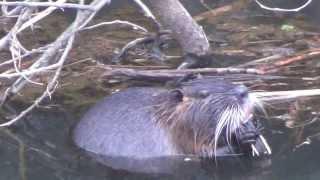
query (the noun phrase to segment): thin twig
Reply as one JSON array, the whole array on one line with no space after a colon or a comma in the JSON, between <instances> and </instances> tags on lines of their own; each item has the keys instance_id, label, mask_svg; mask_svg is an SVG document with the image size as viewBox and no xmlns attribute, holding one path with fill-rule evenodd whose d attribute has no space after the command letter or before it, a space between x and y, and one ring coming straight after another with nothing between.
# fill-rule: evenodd
<instances>
[{"instance_id":1,"label":"thin twig","mask_svg":"<svg viewBox=\"0 0 320 180\"><path fill-rule=\"evenodd\" d=\"M306 60L320 56L320 49L312 49L305 52L299 53L289 58L279 60L276 62L270 65L262 66L264 67L260 68L261 70L266 72L266 73L278 71L280 66L281 67L286 66L290 64Z\"/></svg>"},{"instance_id":2,"label":"thin twig","mask_svg":"<svg viewBox=\"0 0 320 180\"><path fill-rule=\"evenodd\" d=\"M256 97L264 101L270 101L287 99L291 99L300 97L315 96L319 96L320 94L320 89L310 89L308 90L299 90L283 91L265 92L252 92Z\"/></svg>"},{"instance_id":3,"label":"thin twig","mask_svg":"<svg viewBox=\"0 0 320 180\"><path fill-rule=\"evenodd\" d=\"M71 49L73 43L74 37L73 35L69 40L67 44L66 48L59 61L59 63L60 65L51 81L49 83L47 87L47 89L41 96L37 98L33 104L19 114L18 116L11 120L5 123L0 124L0 127L6 127L11 125L15 123L25 116L25 115L31 111L41 103L43 99L49 96L51 96L52 90L53 92L56 86L57 80L61 71L63 67L63 65L67 57L67 55Z\"/></svg>"},{"instance_id":4,"label":"thin twig","mask_svg":"<svg viewBox=\"0 0 320 180\"><path fill-rule=\"evenodd\" d=\"M68 27L56 40L56 41L52 43L44 54L34 63L27 69L32 70L39 68L40 67L44 67L55 62L56 60L56 55L62 47L63 47L70 37L74 35L78 30L82 28L90 22L90 21L101 8L105 5L110 3L110 0L95 0L91 2L90 6L94 7L97 11L78 11L78 15L76 19L73 24ZM27 83L24 78L21 77L16 80L8 90L4 97L2 97L2 101L5 101L8 97L18 93ZM75 29L74 24L78 24L77 25ZM32 74L30 78L31 80L32 76Z\"/></svg>"},{"instance_id":5,"label":"thin twig","mask_svg":"<svg viewBox=\"0 0 320 180\"><path fill-rule=\"evenodd\" d=\"M320 56L320 49L313 49L315 50L310 50L306 53L304 54L298 55L294 57L279 61L274 64L276 66L283 66L288 65L292 63L308 59Z\"/></svg>"},{"instance_id":6,"label":"thin twig","mask_svg":"<svg viewBox=\"0 0 320 180\"><path fill-rule=\"evenodd\" d=\"M240 68L245 68L251 66L256 66L263 63L267 63L271 61L273 61L279 59L283 57L283 55L279 54L275 54L277 55L273 55L271 56L265 57L258 59L254 60L241 64L234 66L231 67Z\"/></svg>"},{"instance_id":7,"label":"thin twig","mask_svg":"<svg viewBox=\"0 0 320 180\"><path fill-rule=\"evenodd\" d=\"M141 9L144 13L144 15L152 20L157 26L157 28L161 29L162 25L161 27L161 24L156 18L147 6L140 0L134 0L134 1Z\"/></svg>"},{"instance_id":8,"label":"thin twig","mask_svg":"<svg viewBox=\"0 0 320 180\"><path fill-rule=\"evenodd\" d=\"M11 6L16 6L33 7L49 7L66 8L71 8L75 9L84 10L95 11L95 8L89 5L83 5L71 3L66 3L48 2L10 2L2 1L1 3L0 1L0 5Z\"/></svg>"},{"instance_id":9,"label":"thin twig","mask_svg":"<svg viewBox=\"0 0 320 180\"><path fill-rule=\"evenodd\" d=\"M30 66L26 69L20 70L21 66L20 67L23 54L19 53L23 50L19 45L19 43L14 43L11 49L13 56L14 61L13 61L16 72L11 74L2 73L1 76L11 76L20 77L7 89L2 97L1 104L5 102L8 98L18 93L25 85L29 83L36 73L41 72L46 72L50 69L56 69L53 78L49 80L46 89L41 96L36 99L33 104L23 111L13 119L7 122L0 125L1 126L9 126L19 120L36 107L40 104L43 99L49 96L54 92L58 85L57 80L61 72L63 65L72 46L74 39L76 33L81 29L88 24L100 9L106 4L110 3L110 0L95 0L89 5L96 10L92 11L82 10L77 12L77 16L75 20L56 40L56 41L46 46L48 47L44 53ZM16 24L10 33L11 33L9 37L16 37L19 29L23 30L24 28L32 26L36 22L42 19L53 11L57 7L50 7L45 10L41 12L33 19L26 18L27 22L25 21L17 22ZM60 58L57 60L57 55L59 55L62 48L65 48ZM26 16L20 15L18 19L24 17L28 17ZM28 8L27 11L31 11L33 9ZM61 2L65 0L60 0ZM26 52L26 54L30 52Z\"/></svg>"},{"instance_id":10,"label":"thin twig","mask_svg":"<svg viewBox=\"0 0 320 180\"><path fill-rule=\"evenodd\" d=\"M16 57L9 60L3 61L5 62L0 63L0 67L11 64L12 63L18 59L20 58L24 58L32 55L38 53L43 53L47 47L39 47L41 48L30 50L32 51L29 51L19 57Z\"/></svg>"},{"instance_id":11,"label":"thin twig","mask_svg":"<svg viewBox=\"0 0 320 180\"><path fill-rule=\"evenodd\" d=\"M138 6L139 4L139 6L143 11L144 12L146 17L148 17L154 20L156 20L155 16L153 14L149 9L142 1L138 0L134 0L134 1Z\"/></svg>"},{"instance_id":12,"label":"thin twig","mask_svg":"<svg viewBox=\"0 0 320 180\"><path fill-rule=\"evenodd\" d=\"M4 73L0 74L0 79L4 78L5 79L9 79L18 77L23 76L28 77L26 76L34 75L45 72L48 73L49 73L48 70L53 70L60 66L59 62L48 66L38 68L30 70L28 70L18 71L18 70L14 73Z\"/></svg>"},{"instance_id":13,"label":"thin twig","mask_svg":"<svg viewBox=\"0 0 320 180\"><path fill-rule=\"evenodd\" d=\"M116 20L109 22L105 22L90 26L82 28L81 30L89 30L102 26L106 25L119 24L129 25L130 26L134 29L138 29L144 32L148 32L148 30L143 27L127 21L117 20Z\"/></svg>"},{"instance_id":14,"label":"thin twig","mask_svg":"<svg viewBox=\"0 0 320 180\"><path fill-rule=\"evenodd\" d=\"M17 30L17 34L18 33L29 27L32 27L35 23L49 15L55 10L58 8L56 7L49 7L44 10L38 13L37 14L37 15L31 18L26 22L21 25L21 27ZM64 3L68 0L58 0L54 3L59 4Z\"/></svg>"},{"instance_id":15,"label":"thin twig","mask_svg":"<svg viewBox=\"0 0 320 180\"><path fill-rule=\"evenodd\" d=\"M194 20L197 21L201 21L210 17L214 17L222 15L226 13L227 12L231 11L233 9L232 5L228 5L220 7L219 7L208 11L200 14L194 17Z\"/></svg>"},{"instance_id":16,"label":"thin twig","mask_svg":"<svg viewBox=\"0 0 320 180\"><path fill-rule=\"evenodd\" d=\"M289 12L297 12L303 9L309 5L312 1L313 0L306 0L308 1L301 6L297 8L291 9L275 8L270 7L266 6L259 1L260 0L255 0L256 3L263 9L265 9L271 11Z\"/></svg>"},{"instance_id":17,"label":"thin twig","mask_svg":"<svg viewBox=\"0 0 320 180\"><path fill-rule=\"evenodd\" d=\"M14 38L17 36L17 32L20 27L28 20L31 15L33 11L34 10L29 8L27 9L22 9L18 18L15 24L12 28L9 33L7 33L2 39L1 37L0 44L0 50L2 50L6 48L9 48L10 44L12 39L14 39L17 41L12 43L16 43L20 44L22 43L18 42L17 38Z\"/></svg>"},{"instance_id":18,"label":"thin twig","mask_svg":"<svg viewBox=\"0 0 320 180\"><path fill-rule=\"evenodd\" d=\"M219 7L212 9L210 7L206 8L211 10L207 11L195 16L194 19L197 21L201 21L205 19L211 18L218 19L218 16L221 16L229 12L236 12L244 8L249 4L250 0L237 0L239 1L235 1L230 4Z\"/></svg>"}]
</instances>

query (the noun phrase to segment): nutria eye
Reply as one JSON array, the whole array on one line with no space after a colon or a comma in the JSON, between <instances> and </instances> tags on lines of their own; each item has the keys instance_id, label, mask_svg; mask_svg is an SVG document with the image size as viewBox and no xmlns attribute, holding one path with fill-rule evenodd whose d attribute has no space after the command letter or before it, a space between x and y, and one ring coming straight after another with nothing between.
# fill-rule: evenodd
<instances>
[{"instance_id":1,"label":"nutria eye","mask_svg":"<svg viewBox=\"0 0 320 180\"><path fill-rule=\"evenodd\" d=\"M176 98L176 100L181 101L183 100L183 96L184 96L181 90L175 89L177 90L173 90L170 92L172 96Z\"/></svg>"},{"instance_id":2,"label":"nutria eye","mask_svg":"<svg viewBox=\"0 0 320 180\"><path fill-rule=\"evenodd\" d=\"M248 97L248 92L249 94L248 89L248 88L242 85L238 87L237 87L236 91L238 96L240 97L238 98L244 98Z\"/></svg>"},{"instance_id":3,"label":"nutria eye","mask_svg":"<svg viewBox=\"0 0 320 180\"><path fill-rule=\"evenodd\" d=\"M242 98L246 98L248 95L248 91L244 91L246 92L242 92L238 95Z\"/></svg>"},{"instance_id":4,"label":"nutria eye","mask_svg":"<svg viewBox=\"0 0 320 180\"><path fill-rule=\"evenodd\" d=\"M201 90L199 93L199 94L201 98L205 98L205 97L209 96L209 91L205 90Z\"/></svg>"}]
</instances>

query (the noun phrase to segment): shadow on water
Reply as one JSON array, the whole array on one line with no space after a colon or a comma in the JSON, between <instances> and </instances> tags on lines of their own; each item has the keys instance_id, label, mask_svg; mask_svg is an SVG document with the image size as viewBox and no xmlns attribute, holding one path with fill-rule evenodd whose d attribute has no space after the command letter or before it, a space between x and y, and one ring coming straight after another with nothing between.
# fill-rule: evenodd
<instances>
[{"instance_id":1,"label":"shadow on water","mask_svg":"<svg viewBox=\"0 0 320 180\"><path fill-rule=\"evenodd\" d=\"M65 108L40 108L36 110L31 114L14 126L9 128L0 129L0 180L76 180L131 179L205 179L228 180L226 179L241 180L287 180L300 180L304 179L313 180L318 180L320 177L320 169L319 165L320 159L320 135L317 135L319 129L319 123L313 123L312 125L303 127L297 126L293 128L288 123L283 115L289 108L289 104L283 104L280 109L273 109L272 114L277 114L271 117L266 136L270 143L273 150L273 155L269 159L257 160L244 157L241 159L225 159L219 163L194 161L186 162L175 167L173 171L168 174L157 174L135 173L119 170L104 166L94 161L87 156L72 143L71 136L72 129L83 110L78 114L74 114L74 111L68 111L69 106L61 106ZM304 102L311 104L301 111L305 112L298 118L303 120L315 118L308 115L319 110L320 99L308 99ZM319 17L319 11L312 11L309 16ZM314 111L307 109L311 106L315 106ZM293 84L292 87L296 88L297 84L293 82L288 82ZM119 0L116 6L122 6ZM194 8L194 13L201 11ZM307 85L301 84L300 87L308 87ZM302 74L295 74L292 76L298 76ZM312 88L320 86L316 84ZM268 87L268 90L272 89L272 87Z\"/></svg>"}]
</instances>

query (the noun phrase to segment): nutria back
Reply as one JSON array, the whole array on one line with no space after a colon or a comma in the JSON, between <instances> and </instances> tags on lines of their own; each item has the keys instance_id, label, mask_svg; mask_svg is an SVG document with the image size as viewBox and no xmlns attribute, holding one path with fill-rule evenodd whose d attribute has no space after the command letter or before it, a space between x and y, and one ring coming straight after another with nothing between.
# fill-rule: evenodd
<instances>
[{"instance_id":1,"label":"nutria back","mask_svg":"<svg viewBox=\"0 0 320 180\"><path fill-rule=\"evenodd\" d=\"M167 156L175 154L173 146L169 143L167 134L164 129L158 127L152 120L152 114L150 110L157 100L156 98L163 90L156 88L143 87L145 88L131 88L114 94L103 99L88 111L77 126L74 132L74 142L80 147L88 151L101 155L106 155L116 157L121 157L143 158Z\"/></svg>"}]
</instances>

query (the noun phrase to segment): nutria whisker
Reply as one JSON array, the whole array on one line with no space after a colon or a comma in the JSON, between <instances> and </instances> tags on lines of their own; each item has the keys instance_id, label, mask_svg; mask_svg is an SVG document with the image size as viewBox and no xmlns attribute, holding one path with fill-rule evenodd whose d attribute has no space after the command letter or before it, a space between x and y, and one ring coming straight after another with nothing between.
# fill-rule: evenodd
<instances>
[{"instance_id":1,"label":"nutria whisker","mask_svg":"<svg viewBox=\"0 0 320 180\"><path fill-rule=\"evenodd\" d=\"M228 146L232 147L231 146L232 142L231 143L232 135L240 126L241 122L243 122L245 117L245 114L241 108L241 107L233 105L226 107L224 111L221 115L218 121L215 131L214 142L215 140L214 147L214 148L215 153L218 147L219 139L224 129L226 131L225 135ZM237 114L237 117L234 117L234 114Z\"/></svg>"},{"instance_id":2,"label":"nutria whisker","mask_svg":"<svg viewBox=\"0 0 320 180\"><path fill-rule=\"evenodd\" d=\"M203 100L195 98L186 98L182 102L176 101L166 101L166 103L160 103L156 105L156 112L155 112L157 123L167 128L171 129L180 128L184 128L184 126L189 126L194 123L196 124L199 123L198 128L192 128L193 137L193 141L192 146L194 152L200 152L205 156L211 157L215 155L214 152L218 149L219 138L224 130L225 131L225 135L228 146L232 147L231 146L232 142L231 143L232 136L237 128L239 128L241 123L245 117L245 114L242 109L240 105L234 102L225 103L225 97L220 94L216 96L211 95L207 98ZM210 125L211 117L219 117L217 121L216 127L210 132L200 132L204 129L210 129ZM222 110L216 110L214 111L210 110L210 106L220 106ZM204 114L208 114L208 117L204 118L201 120L198 119L198 114L193 112L197 112L205 117ZM181 134L176 134L178 136L184 136ZM190 112L192 113L185 113Z\"/></svg>"}]
</instances>

